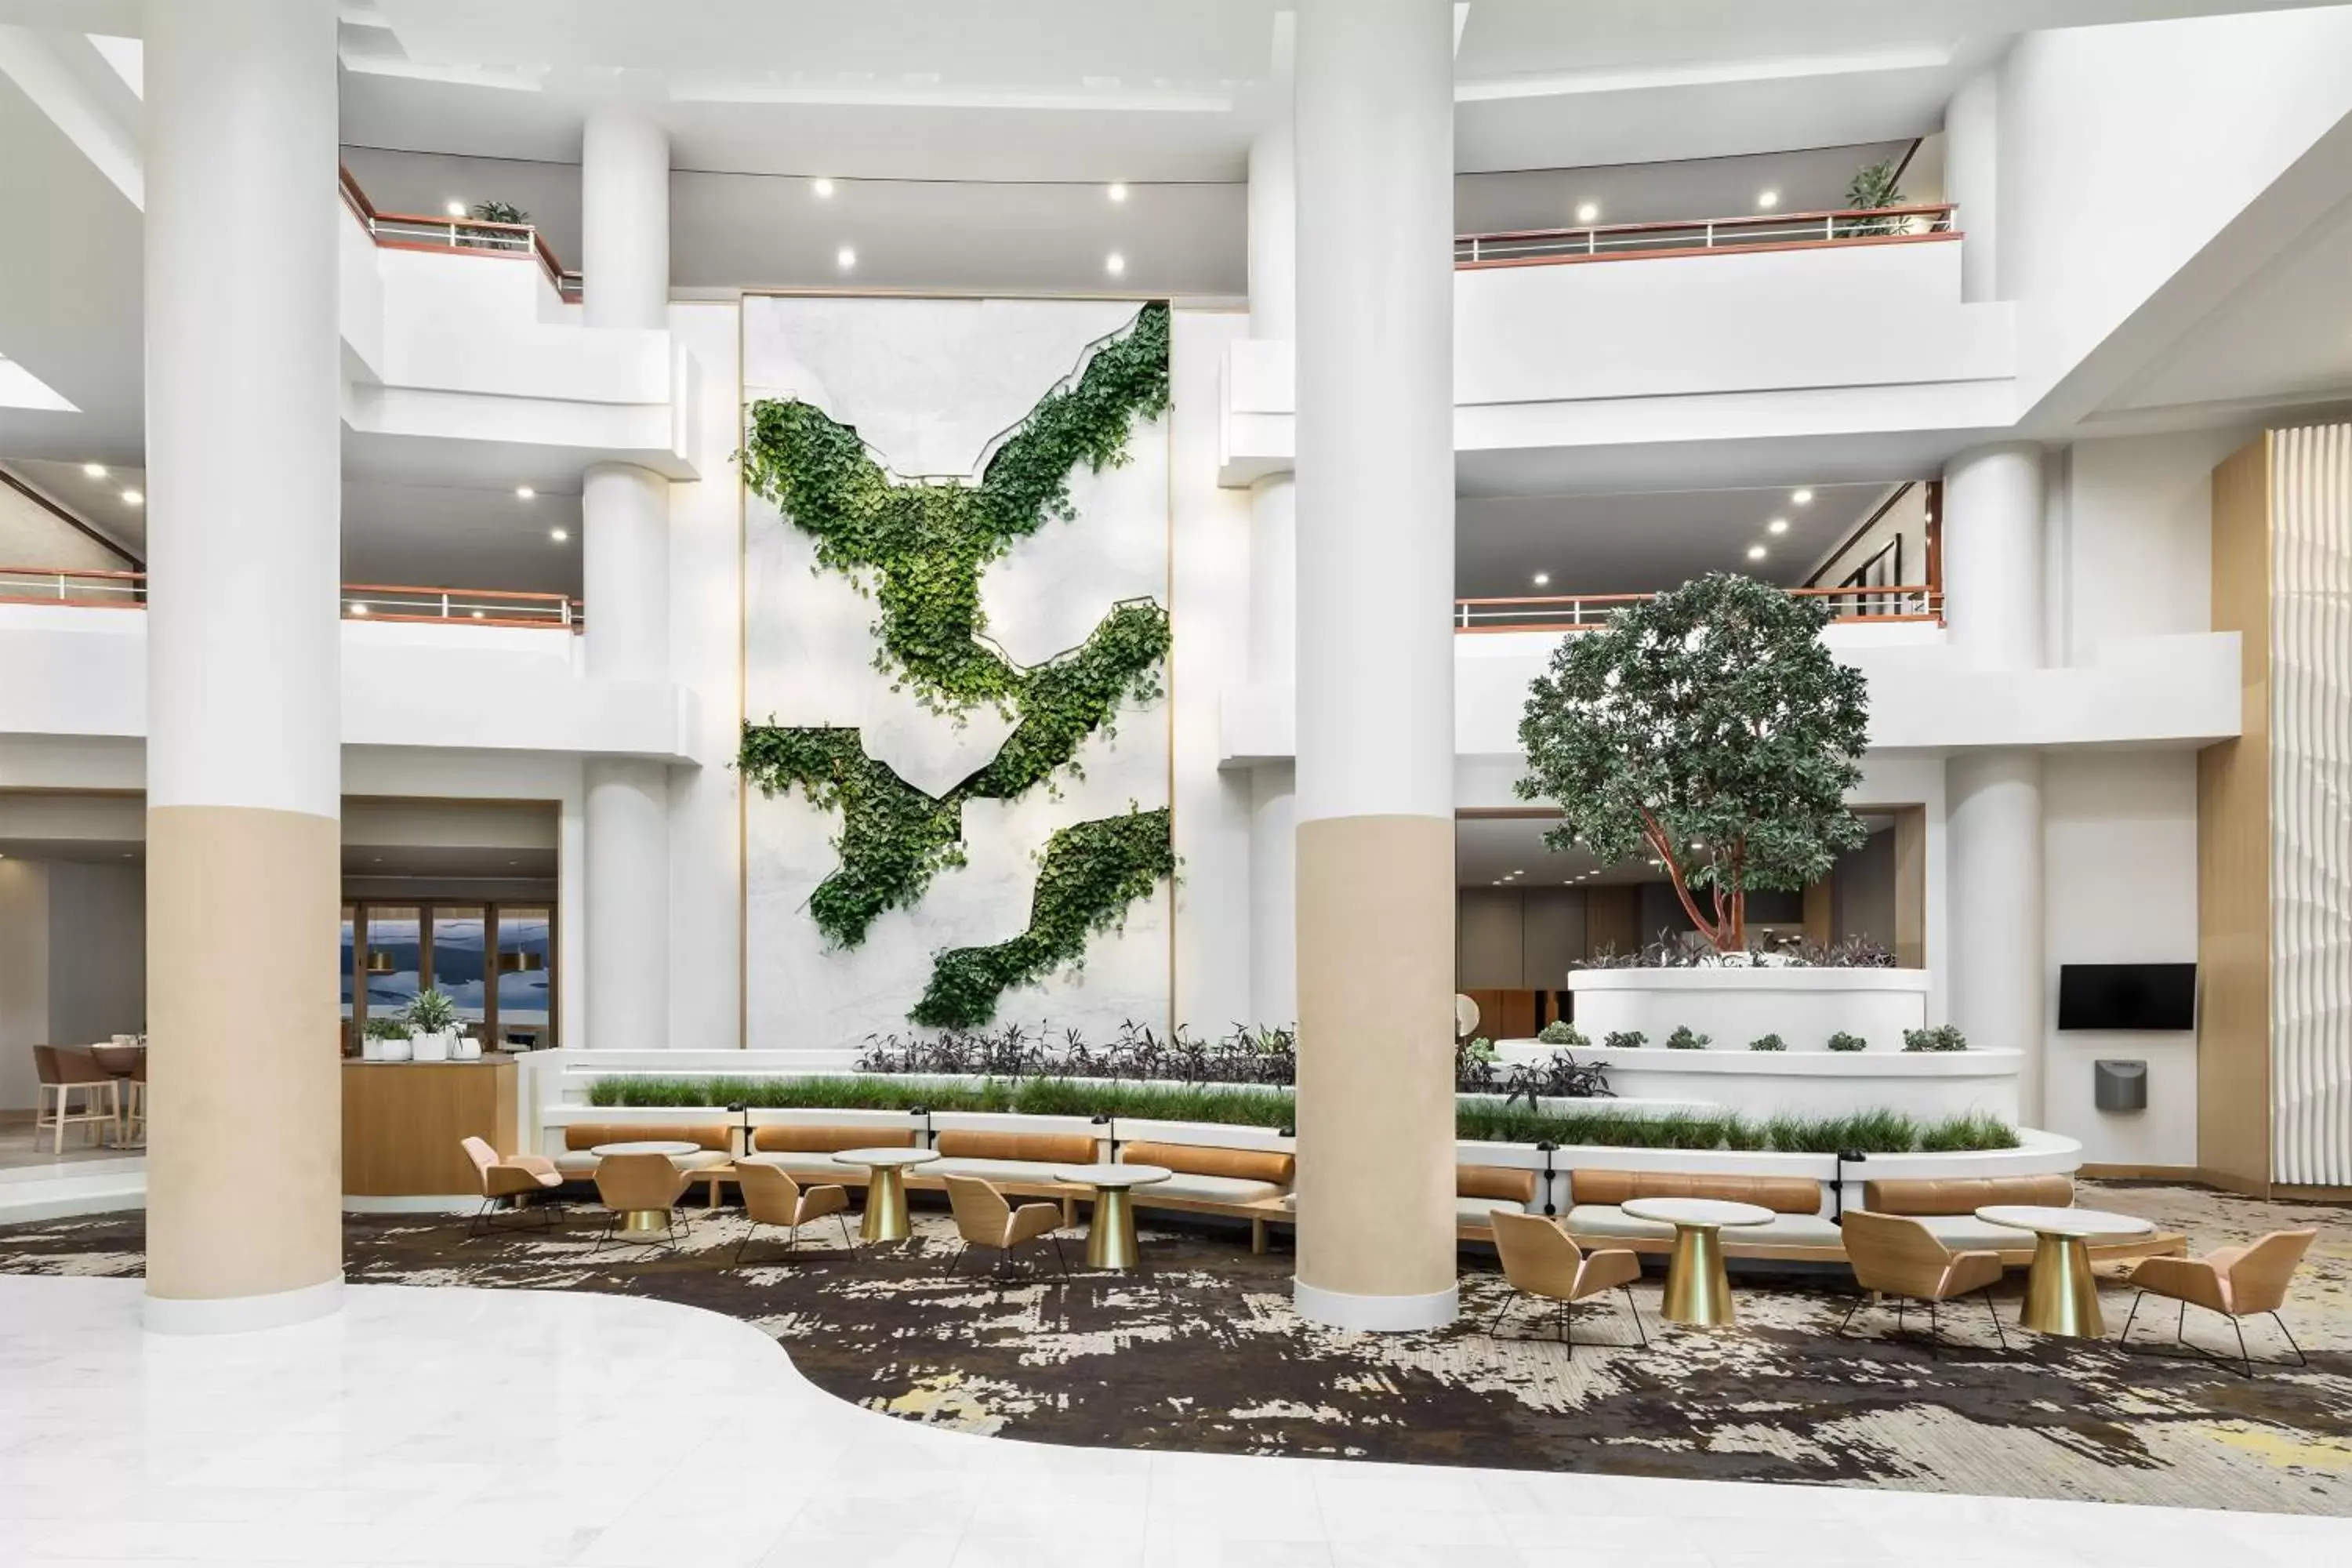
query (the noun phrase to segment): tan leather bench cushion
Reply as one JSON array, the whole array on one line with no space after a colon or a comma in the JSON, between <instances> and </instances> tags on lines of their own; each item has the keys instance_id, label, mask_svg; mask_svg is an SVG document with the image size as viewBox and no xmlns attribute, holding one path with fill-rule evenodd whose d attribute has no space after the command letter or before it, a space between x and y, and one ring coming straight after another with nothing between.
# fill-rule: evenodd
<instances>
[{"instance_id":1,"label":"tan leather bench cushion","mask_svg":"<svg viewBox=\"0 0 2352 1568\"><path fill-rule=\"evenodd\" d=\"M1092 1164L1097 1160L1097 1141L1086 1134L1013 1133L955 1131L938 1133L933 1146L943 1158L1012 1161L1053 1164Z\"/></svg>"},{"instance_id":2,"label":"tan leather bench cushion","mask_svg":"<svg viewBox=\"0 0 2352 1568\"><path fill-rule=\"evenodd\" d=\"M1258 1151L1137 1141L1122 1147L1119 1163L1155 1165L1178 1173L1288 1185L1295 1174L1295 1156L1276 1151Z\"/></svg>"},{"instance_id":3,"label":"tan leather bench cushion","mask_svg":"<svg viewBox=\"0 0 2352 1568\"><path fill-rule=\"evenodd\" d=\"M1532 1201L1535 1195L1538 1172L1528 1169L1461 1164L1456 1167L1456 1194L1458 1198L1507 1199L1523 1205Z\"/></svg>"},{"instance_id":4,"label":"tan leather bench cushion","mask_svg":"<svg viewBox=\"0 0 2352 1568\"><path fill-rule=\"evenodd\" d=\"M1916 1216L1971 1215L1979 1207L1991 1205L2071 1207L2074 1202L2073 1180L2064 1173L2031 1176L1935 1179L1916 1178L1870 1180L1864 1184L1864 1207L1877 1213Z\"/></svg>"},{"instance_id":5,"label":"tan leather bench cushion","mask_svg":"<svg viewBox=\"0 0 2352 1568\"><path fill-rule=\"evenodd\" d=\"M913 1129L807 1124L775 1124L755 1128L751 1140L756 1152L798 1152L829 1153L853 1149L913 1147L917 1138Z\"/></svg>"},{"instance_id":6,"label":"tan leather bench cushion","mask_svg":"<svg viewBox=\"0 0 2352 1568\"><path fill-rule=\"evenodd\" d=\"M572 1151L586 1150L604 1144L631 1142L689 1142L702 1149L725 1152L731 1151L732 1125L725 1123L679 1124L642 1123L575 1123L565 1128L565 1148Z\"/></svg>"},{"instance_id":7,"label":"tan leather bench cushion","mask_svg":"<svg viewBox=\"0 0 2352 1568\"><path fill-rule=\"evenodd\" d=\"M1822 1207L1822 1184L1810 1178L1697 1174L1682 1173L1578 1169L1570 1172L1570 1198L1575 1205L1619 1205L1630 1199L1646 1197L1694 1198L1749 1203L1784 1215L1816 1215Z\"/></svg>"}]
</instances>

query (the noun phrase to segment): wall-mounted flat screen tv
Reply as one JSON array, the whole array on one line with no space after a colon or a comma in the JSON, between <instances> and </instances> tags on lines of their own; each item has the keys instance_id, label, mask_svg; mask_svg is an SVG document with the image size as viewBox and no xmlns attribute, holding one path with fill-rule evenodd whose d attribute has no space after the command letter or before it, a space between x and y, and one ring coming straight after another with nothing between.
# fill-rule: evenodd
<instances>
[{"instance_id":1,"label":"wall-mounted flat screen tv","mask_svg":"<svg viewBox=\"0 0 2352 1568\"><path fill-rule=\"evenodd\" d=\"M2140 964L2067 964L2061 967L2058 1012L2058 1029L2076 1031L2189 1031L2195 1027L2196 964L2190 963L2147 963Z\"/></svg>"}]
</instances>

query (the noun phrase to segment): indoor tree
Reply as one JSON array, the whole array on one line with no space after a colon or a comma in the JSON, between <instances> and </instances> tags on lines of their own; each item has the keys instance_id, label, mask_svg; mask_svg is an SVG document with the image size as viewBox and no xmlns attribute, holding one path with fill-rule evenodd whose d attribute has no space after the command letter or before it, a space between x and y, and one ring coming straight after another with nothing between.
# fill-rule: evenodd
<instances>
[{"instance_id":1,"label":"indoor tree","mask_svg":"<svg viewBox=\"0 0 2352 1568\"><path fill-rule=\"evenodd\" d=\"M1531 688L1518 733L1528 770L1515 786L1522 799L1556 801L1565 819L1546 839L1557 850L1580 843L1607 863L1643 853L1662 866L1690 921L1720 953L1748 950L1744 897L1749 889L1799 889L1828 872L1839 852L1861 846L1867 830L1843 805L1866 740L1865 682L1859 672L1832 659L1818 635L1830 617L1828 605L1738 574L1714 574L1623 609L1604 627L1566 637Z\"/></svg>"}]
</instances>

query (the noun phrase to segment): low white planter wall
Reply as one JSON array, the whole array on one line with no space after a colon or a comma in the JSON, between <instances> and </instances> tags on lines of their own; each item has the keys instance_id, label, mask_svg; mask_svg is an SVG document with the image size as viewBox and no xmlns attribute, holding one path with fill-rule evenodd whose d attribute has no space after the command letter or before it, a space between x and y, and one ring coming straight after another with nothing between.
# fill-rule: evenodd
<instances>
[{"instance_id":1,"label":"low white planter wall","mask_svg":"<svg viewBox=\"0 0 2352 1568\"><path fill-rule=\"evenodd\" d=\"M1903 1031L1926 1026L1929 973L1916 968L1727 967L1580 970L1569 974L1576 1026L1598 1045L1611 1031L1641 1031L1655 1049L1681 1025L1711 1037L1713 1050L1744 1050L1751 1039L1778 1033L1792 1052L1823 1049L1833 1032L1861 1036L1874 1053L1900 1051Z\"/></svg>"},{"instance_id":2,"label":"low white planter wall","mask_svg":"<svg viewBox=\"0 0 2352 1568\"><path fill-rule=\"evenodd\" d=\"M2016 1123L2022 1052L1993 1049L1947 1053L1707 1050L1667 1050L1654 1043L1638 1050L1600 1047L1569 1052L1575 1060L1606 1062L1609 1086L1625 1103L1699 1102L1752 1117L1841 1115L1882 1109L1900 1110L1926 1121L1975 1111ZM1504 1061L1539 1059L1560 1048L1529 1042L1510 1042L1496 1050ZM1564 1101L1574 1106L1606 1106L1610 1100Z\"/></svg>"}]
</instances>

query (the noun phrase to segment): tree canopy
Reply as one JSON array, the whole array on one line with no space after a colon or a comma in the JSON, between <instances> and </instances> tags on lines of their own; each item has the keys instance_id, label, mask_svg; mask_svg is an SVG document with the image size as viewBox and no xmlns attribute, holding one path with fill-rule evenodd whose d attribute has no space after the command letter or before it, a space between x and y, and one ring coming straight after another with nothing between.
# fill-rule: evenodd
<instances>
[{"instance_id":1,"label":"tree canopy","mask_svg":"<svg viewBox=\"0 0 2352 1568\"><path fill-rule=\"evenodd\" d=\"M1861 673L1834 660L1818 637L1831 615L1826 605L1735 574L1713 574L1619 612L1605 627L1565 637L1547 672L1532 681L1519 731L1528 770L1515 786L1521 798L1557 802L1565 819L1546 839L1557 850L1580 843L1606 864L1642 853L1662 864L1692 922L1721 952L1748 947L1744 897L1748 889L1800 889L1827 873L1840 852L1861 845L1867 830L1843 805L1866 741L1866 686Z\"/></svg>"}]
</instances>

